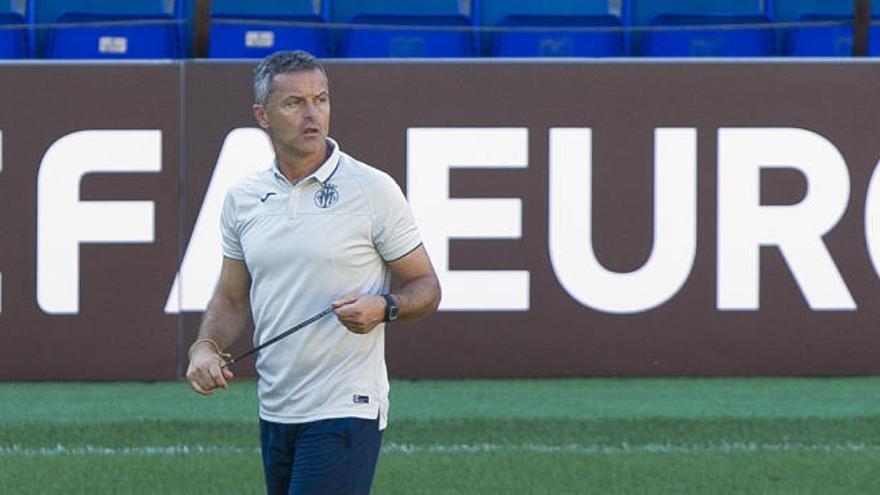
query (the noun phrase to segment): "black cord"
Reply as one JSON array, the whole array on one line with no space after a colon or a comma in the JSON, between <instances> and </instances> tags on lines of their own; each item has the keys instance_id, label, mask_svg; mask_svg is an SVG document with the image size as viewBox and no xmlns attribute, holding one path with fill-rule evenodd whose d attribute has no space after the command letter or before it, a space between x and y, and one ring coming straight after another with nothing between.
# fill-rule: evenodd
<instances>
[{"instance_id":1,"label":"black cord","mask_svg":"<svg viewBox=\"0 0 880 495\"><path fill-rule=\"evenodd\" d=\"M329 307L321 312L305 320L275 337L261 344L238 356L230 359L223 367L229 367L240 360L253 354L273 344L305 327L329 314L333 312L335 308Z\"/></svg>"}]
</instances>

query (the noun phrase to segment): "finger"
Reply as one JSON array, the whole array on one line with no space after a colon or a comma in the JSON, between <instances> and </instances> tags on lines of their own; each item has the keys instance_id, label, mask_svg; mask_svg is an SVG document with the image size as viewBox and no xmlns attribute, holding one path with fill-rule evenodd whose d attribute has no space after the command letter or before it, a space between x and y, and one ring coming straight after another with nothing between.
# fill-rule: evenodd
<instances>
[{"instance_id":1,"label":"finger","mask_svg":"<svg viewBox=\"0 0 880 495\"><path fill-rule=\"evenodd\" d=\"M198 370L194 368L191 363L186 375L187 382L193 390L197 393L204 395L206 391L198 384Z\"/></svg>"},{"instance_id":2,"label":"finger","mask_svg":"<svg viewBox=\"0 0 880 495\"><path fill-rule=\"evenodd\" d=\"M228 367L222 367L221 370L225 379L228 381L234 378L234 375Z\"/></svg>"},{"instance_id":3,"label":"finger","mask_svg":"<svg viewBox=\"0 0 880 495\"><path fill-rule=\"evenodd\" d=\"M214 378L214 369L217 368L216 364L212 362L205 363L195 370L195 380L202 389L211 393L222 385Z\"/></svg>"},{"instance_id":4,"label":"finger","mask_svg":"<svg viewBox=\"0 0 880 495\"><path fill-rule=\"evenodd\" d=\"M359 296L356 294L346 294L346 295L332 302L331 305L334 309L350 304L358 300Z\"/></svg>"},{"instance_id":5,"label":"finger","mask_svg":"<svg viewBox=\"0 0 880 495\"><path fill-rule=\"evenodd\" d=\"M366 298L358 297L343 305L336 308L335 311L338 316L345 317L352 321L357 321L363 318L365 312L369 307Z\"/></svg>"},{"instance_id":6,"label":"finger","mask_svg":"<svg viewBox=\"0 0 880 495\"><path fill-rule=\"evenodd\" d=\"M201 361L190 363L190 367L187 373L187 378L197 392L209 394L218 386L211 375L211 367L213 363L199 360ZM194 387L198 385L198 389Z\"/></svg>"},{"instance_id":7,"label":"finger","mask_svg":"<svg viewBox=\"0 0 880 495\"><path fill-rule=\"evenodd\" d=\"M209 370L203 369L198 370L196 381L193 381L203 390L209 394L213 392L217 387L217 386L214 380L211 376Z\"/></svg>"},{"instance_id":8,"label":"finger","mask_svg":"<svg viewBox=\"0 0 880 495\"><path fill-rule=\"evenodd\" d=\"M218 388L228 389L228 384L219 366L212 366L209 372L210 376Z\"/></svg>"},{"instance_id":9,"label":"finger","mask_svg":"<svg viewBox=\"0 0 880 495\"><path fill-rule=\"evenodd\" d=\"M351 304L348 304L337 307L334 311L339 320L344 322L351 320L356 316L357 312L357 308L352 306Z\"/></svg>"},{"instance_id":10,"label":"finger","mask_svg":"<svg viewBox=\"0 0 880 495\"><path fill-rule=\"evenodd\" d=\"M349 331L356 334L363 334L367 333L366 326L362 322L358 321L351 321L345 326Z\"/></svg>"},{"instance_id":11,"label":"finger","mask_svg":"<svg viewBox=\"0 0 880 495\"><path fill-rule=\"evenodd\" d=\"M208 396L212 394L212 391L208 390L205 389L194 380L190 380L189 383L192 389L197 393L204 396Z\"/></svg>"},{"instance_id":12,"label":"finger","mask_svg":"<svg viewBox=\"0 0 880 495\"><path fill-rule=\"evenodd\" d=\"M348 330L352 330L355 325L357 324L356 320L353 316L350 311L344 310L337 310L336 314L338 322L341 324Z\"/></svg>"}]
</instances>

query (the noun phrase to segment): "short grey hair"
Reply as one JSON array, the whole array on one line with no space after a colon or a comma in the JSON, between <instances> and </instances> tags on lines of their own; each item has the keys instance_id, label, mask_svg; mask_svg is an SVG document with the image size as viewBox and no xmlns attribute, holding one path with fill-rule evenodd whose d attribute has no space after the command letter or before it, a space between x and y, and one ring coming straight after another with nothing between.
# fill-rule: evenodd
<instances>
[{"instance_id":1,"label":"short grey hair","mask_svg":"<svg viewBox=\"0 0 880 495\"><path fill-rule=\"evenodd\" d=\"M273 89L273 79L275 75L297 71L318 69L323 74L329 85L329 79L323 66L319 60L310 53L300 50L294 51L278 51L264 58L257 66L254 71L254 100L256 104L265 105L269 95Z\"/></svg>"}]
</instances>

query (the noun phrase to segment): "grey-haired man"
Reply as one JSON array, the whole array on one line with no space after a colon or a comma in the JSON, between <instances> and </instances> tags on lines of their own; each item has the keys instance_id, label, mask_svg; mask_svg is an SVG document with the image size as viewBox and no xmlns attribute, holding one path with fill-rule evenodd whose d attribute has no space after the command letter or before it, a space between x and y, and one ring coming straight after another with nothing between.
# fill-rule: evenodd
<instances>
[{"instance_id":1,"label":"grey-haired man","mask_svg":"<svg viewBox=\"0 0 880 495\"><path fill-rule=\"evenodd\" d=\"M224 367L223 351L254 321L254 344L266 341L331 303L337 317L323 320L260 352L255 365L259 376L260 424L265 477L269 493L369 493L388 410L388 381L384 358L385 321L417 319L436 310L440 299L439 283L401 190L390 176L345 154L329 136L330 108L329 80L323 66L308 53L279 51L263 60L254 72L255 118L270 137L276 157L273 165L233 186L225 199L221 221L224 260L218 285L206 311L197 339L191 348L187 377L195 392L208 395L218 388L227 388L233 373ZM389 294L392 275L399 288Z\"/></svg>"}]
</instances>

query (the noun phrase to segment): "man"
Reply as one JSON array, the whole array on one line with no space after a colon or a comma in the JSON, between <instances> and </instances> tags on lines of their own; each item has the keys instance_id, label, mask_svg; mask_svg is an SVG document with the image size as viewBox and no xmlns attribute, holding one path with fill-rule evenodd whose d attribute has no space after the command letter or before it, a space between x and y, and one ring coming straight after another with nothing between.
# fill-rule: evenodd
<instances>
[{"instance_id":1,"label":"man","mask_svg":"<svg viewBox=\"0 0 880 495\"><path fill-rule=\"evenodd\" d=\"M254 321L254 344L262 343L330 305L335 313L260 351L256 360L264 473L269 494L369 493L388 409L388 381L384 358L384 321L416 319L437 310L441 289L401 190L389 175L349 157L328 135L330 116L329 81L323 67L313 56L301 51L276 53L263 60L255 70L253 110L258 123L269 135L276 155L274 165L243 180L227 193L221 217L222 239L224 257L219 282L203 318L198 339L192 344L187 378L194 391L209 396L216 388L227 388L233 373L224 367L224 350ZM391 274L400 288L389 294Z\"/></svg>"}]
</instances>

